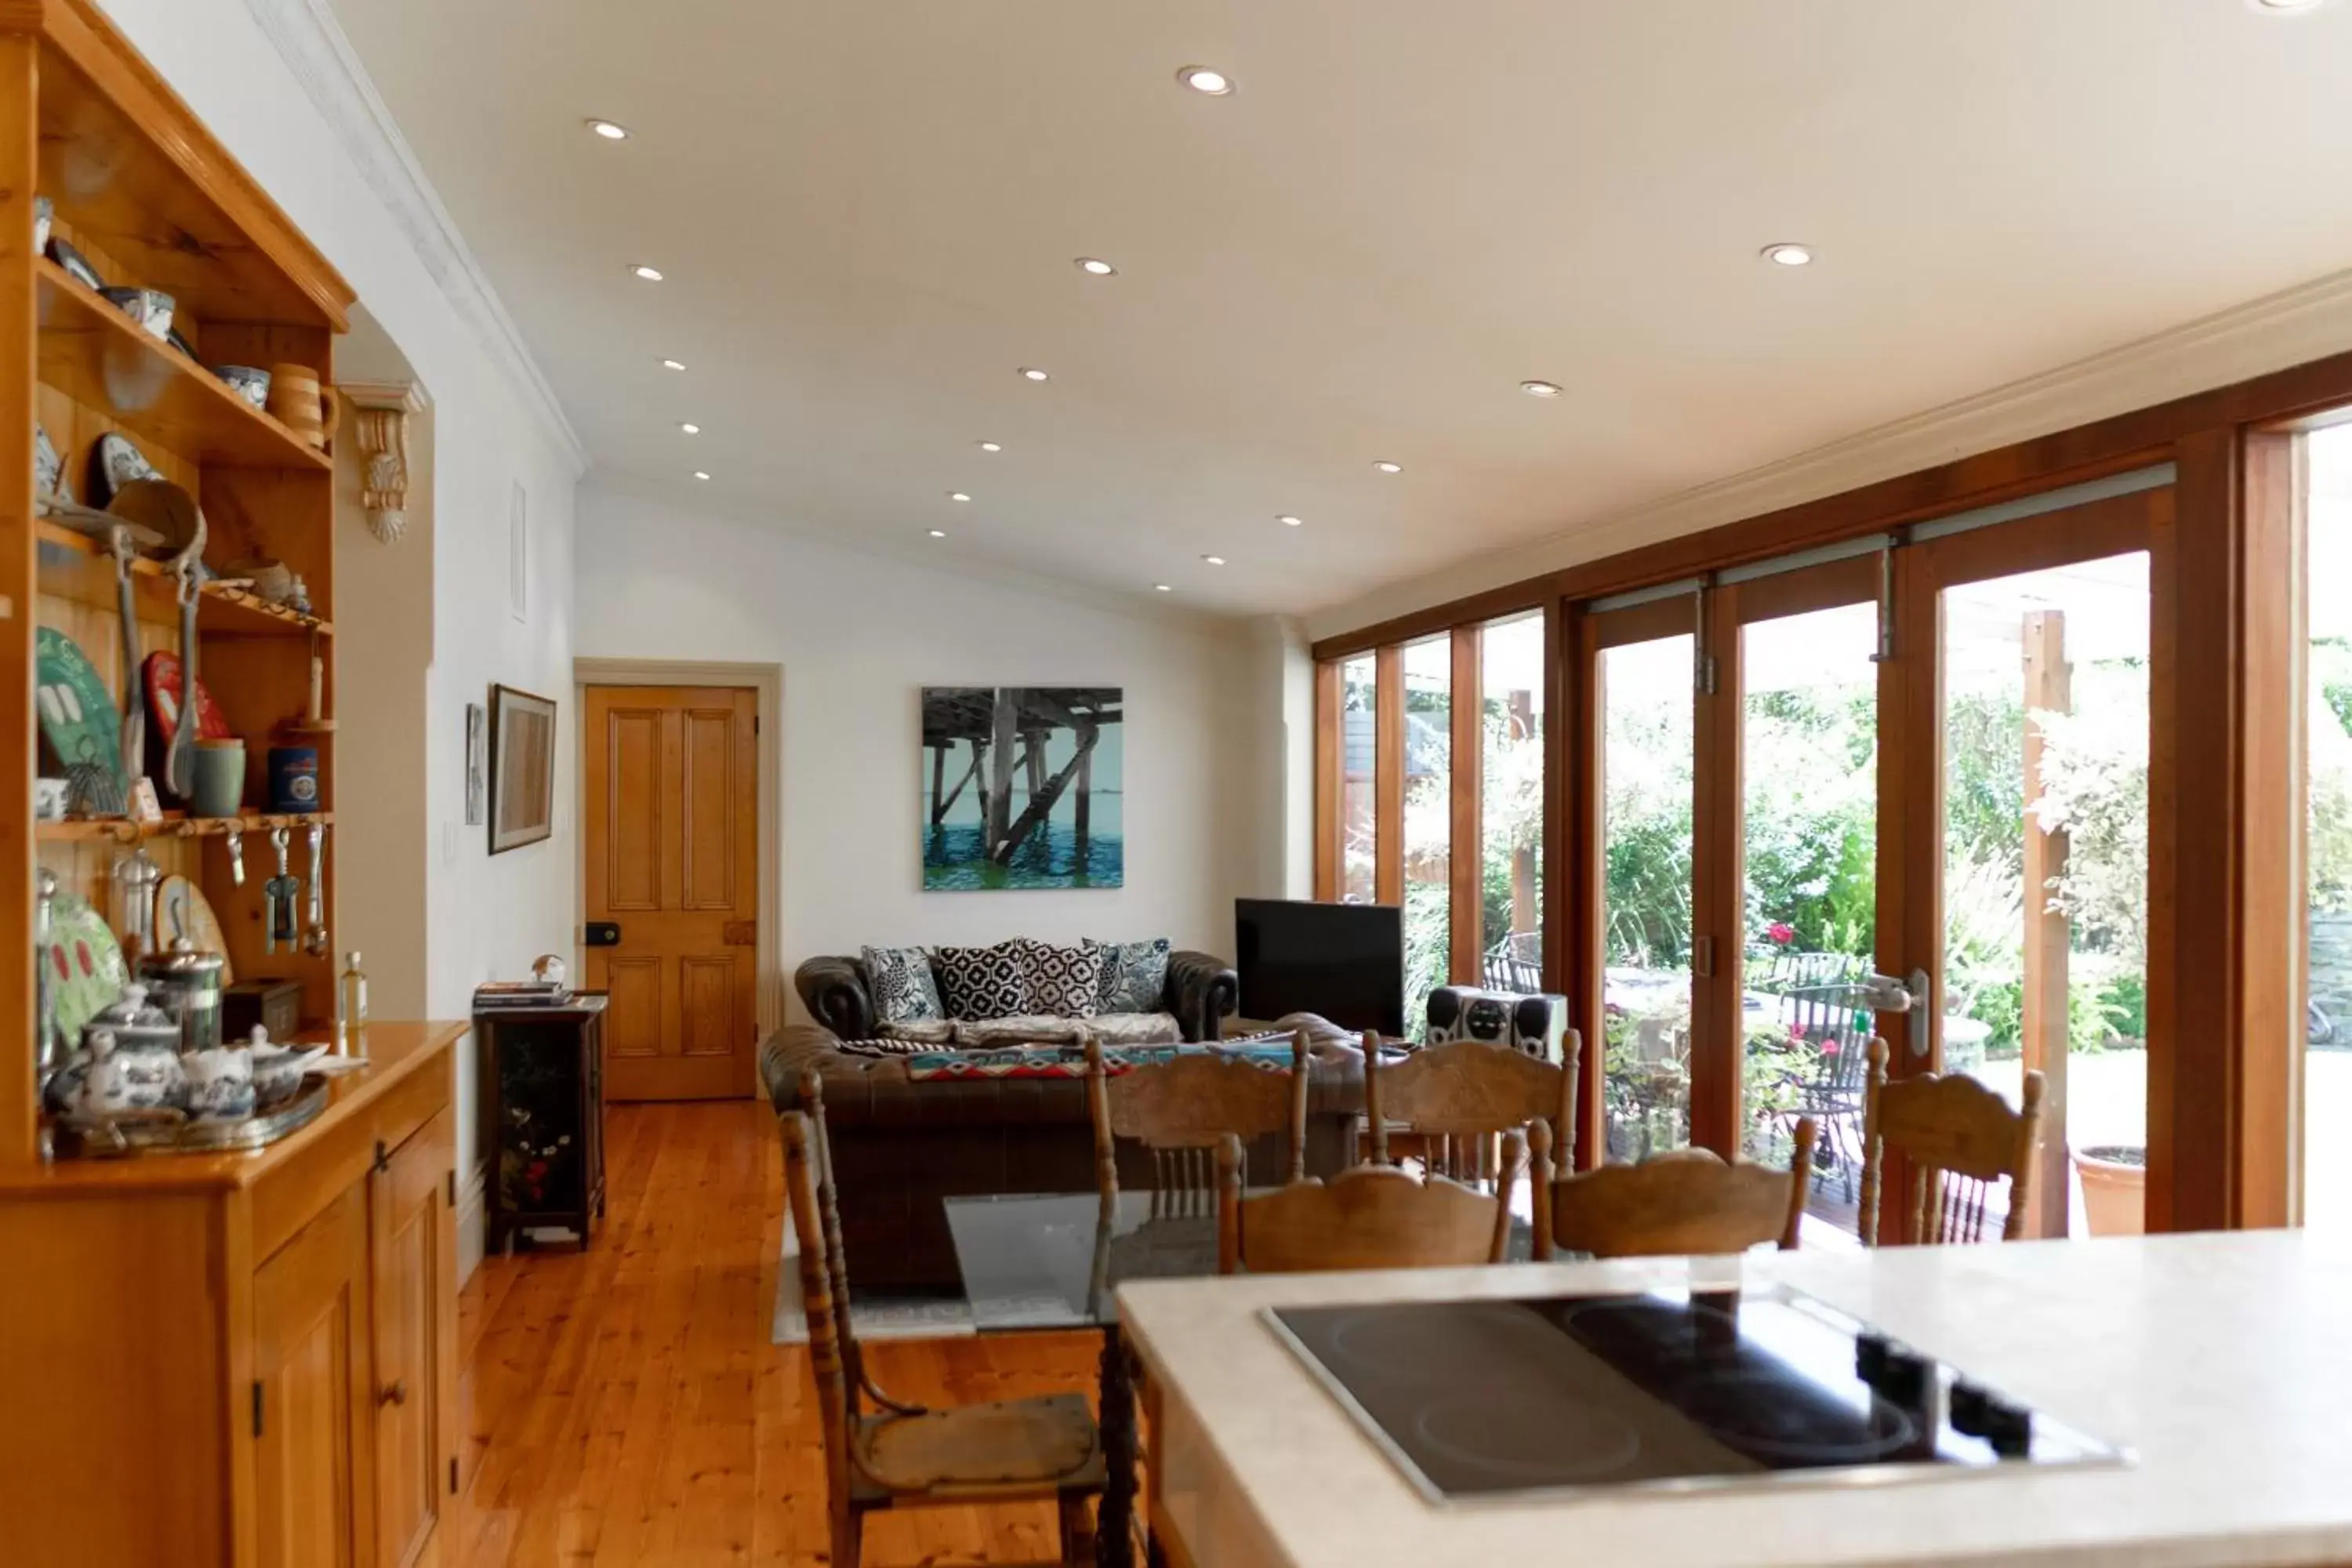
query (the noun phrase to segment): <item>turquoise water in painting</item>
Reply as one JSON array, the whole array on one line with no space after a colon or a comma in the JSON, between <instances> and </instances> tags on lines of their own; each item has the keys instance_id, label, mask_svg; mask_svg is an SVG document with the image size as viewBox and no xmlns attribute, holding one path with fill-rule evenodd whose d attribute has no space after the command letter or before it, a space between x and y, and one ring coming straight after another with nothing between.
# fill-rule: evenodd
<instances>
[{"instance_id":1,"label":"turquoise water in painting","mask_svg":"<svg viewBox=\"0 0 2352 1568\"><path fill-rule=\"evenodd\" d=\"M950 757L945 784L954 802L939 827L930 826L933 800L928 766L924 772L919 825L923 858L923 887L931 890L972 890L1112 888L1123 886L1123 793L1120 788L1121 733L1116 725L1104 730L1093 755L1088 841L1082 862L1076 844L1076 786L1065 792L1047 819L1015 848L1008 864L998 866L985 860L982 841L982 793L976 779L955 791L968 755L961 747ZM1062 731L1049 738L1045 765L1049 778L1075 751L1075 738ZM1016 821L1029 802L1024 781L1016 780L1011 799L1011 815Z\"/></svg>"}]
</instances>

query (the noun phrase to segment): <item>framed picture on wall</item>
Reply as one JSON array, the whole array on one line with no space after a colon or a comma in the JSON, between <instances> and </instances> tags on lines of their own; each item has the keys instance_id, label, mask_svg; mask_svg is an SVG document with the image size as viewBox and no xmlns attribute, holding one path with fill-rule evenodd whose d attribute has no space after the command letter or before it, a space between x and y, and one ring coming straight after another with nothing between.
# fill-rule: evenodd
<instances>
[{"instance_id":1,"label":"framed picture on wall","mask_svg":"<svg viewBox=\"0 0 2352 1568\"><path fill-rule=\"evenodd\" d=\"M493 855L543 840L551 836L556 721L556 705L552 700L501 685L491 688L489 742L489 851Z\"/></svg>"},{"instance_id":2,"label":"framed picture on wall","mask_svg":"<svg viewBox=\"0 0 2352 1568\"><path fill-rule=\"evenodd\" d=\"M487 820L487 711L483 705L467 703L465 711L465 823L468 826L483 826Z\"/></svg>"}]
</instances>

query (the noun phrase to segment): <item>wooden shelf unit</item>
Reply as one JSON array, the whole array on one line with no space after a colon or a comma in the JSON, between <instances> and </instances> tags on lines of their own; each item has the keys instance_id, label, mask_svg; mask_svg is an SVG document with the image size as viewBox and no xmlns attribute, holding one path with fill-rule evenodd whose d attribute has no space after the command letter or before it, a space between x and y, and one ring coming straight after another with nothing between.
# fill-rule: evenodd
<instances>
[{"instance_id":1,"label":"wooden shelf unit","mask_svg":"<svg viewBox=\"0 0 2352 1568\"><path fill-rule=\"evenodd\" d=\"M89 0L0 0L0 385L16 401L0 433L0 857L19 895L0 900L0 1000L21 1022L0 1035L0 1388L37 1418L0 1424L0 1511L16 1523L0 1557L122 1568L167 1561L197 1568L381 1568L446 1559L439 1531L457 1491L455 1047L467 1026L373 1021L362 1047L371 1065L334 1079L331 1105L305 1128L254 1153L47 1162L34 1081L33 889L37 866L109 912L113 865L136 847L205 889L241 978L295 980L309 1022L331 1017L334 957L271 952L262 930L262 887L275 870L269 830L289 829L289 870L308 876L307 827L334 819L335 463L219 382L214 365L300 363L332 385L335 342L354 300L343 280ZM141 700L144 657L180 647L177 585L153 561L134 565L128 612L108 549L35 507L35 424L59 448L73 493L89 500L89 454L100 436L119 431L203 510L207 568L271 557L304 578L315 615L299 615L215 582L195 603L199 677L248 750L246 808L233 818L36 822L35 636L45 626L74 638L118 700ZM169 291L188 353L149 333L31 247L36 193L55 202L54 229L110 284ZM298 740L320 751L320 813L290 817L260 812L268 748L291 721L308 721ZM336 931L338 834L328 837L323 892ZM232 874L229 834L245 837L243 883Z\"/></svg>"},{"instance_id":2,"label":"wooden shelf unit","mask_svg":"<svg viewBox=\"0 0 2352 1568\"><path fill-rule=\"evenodd\" d=\"M109 285L157 288L175 296L174 325L194 356L146 331L28 243L0 245L0 293L15 290L30 338L0 325L0 384L19 386L20 414L0 438L0 466L16 544L0 555L0 597L23 610L0 622L9 700L30 703L35 626L51 626L79 643L119 704L144 700L137 664L150 652L180 650L177 586L157 560L132 565L133 658L124 649L120 584L106 545L36 509L28 438L37 421L59 451L71 494L92 500L91 449L109 432L129 437L163 476L190 491L206 519L205 563L216 577L238 559L277 558L305 580L314 614L303 615L215 582L197 602L198 676L247 747L245 830L266 833L267 753L283 724L309 717L312 654L322 660L320 719L333 722L334 464L216 376L215 364L304 363L332 384L334 343L353 300L349 287L87 0L47 0L33 8L0 6L0 96L33 106L0 126L0 234L31 237L35 193L54 203L53 235L74 247ZM20 1017L32 1018L29 891L36 862L99 910L111 910L113 862L141 844L168 874L195 880L215 910L240 974L297 981L307 1021L331 1017L333 958L268 952L260 937L268 847L248 841L245 881L234 879L221 824L33 823L20 791L45 764L30 720L10 731L36 738L0 788L0 817L29 824L11 843L26 903L0 913L0 973ZM36 1157L38 1135L29 1055L0 1047L0 1163ZM334 746L326 732L290 738L320 749L321 805L331 823ZM336 839L330 834L326 870L330 931L334 928ZM307 875L307 852L297 849L292 870ZM150 723L149 763L161 761Z\"/></svg>"}]
</instances>

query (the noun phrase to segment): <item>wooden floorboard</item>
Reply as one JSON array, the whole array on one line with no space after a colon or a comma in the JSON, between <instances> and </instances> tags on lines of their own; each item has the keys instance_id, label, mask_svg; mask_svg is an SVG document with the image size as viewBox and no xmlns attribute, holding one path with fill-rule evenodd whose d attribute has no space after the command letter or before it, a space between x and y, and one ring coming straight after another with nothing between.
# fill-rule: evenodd
<instances>
[{"instance_id":1,"label":"wooden floorboard","mask_svg":"<svg viewBox=\"0 0 2352 1568\"><path fill-rule=\"evenodd\" d=\"M822 1447L806 1352L769 1344L783 1211L779 1141L772 1114L751 1102L614 1106L608 1116L608 1215L591 1249L487 1258L460 1297L465 1487L446 1547L449 1568L698 1568L705 1564L808 1564L827 1562ZM875 1377L899 1397L940 1405L1093 1388L1098 1342L1091 1335L1020 1335L877 1343L868 1352ZM1050 1506L936 1510L872 1519L864 1561L877 1567L1053 1562L1059 1542Z\"/></svg>"}]
</instances>

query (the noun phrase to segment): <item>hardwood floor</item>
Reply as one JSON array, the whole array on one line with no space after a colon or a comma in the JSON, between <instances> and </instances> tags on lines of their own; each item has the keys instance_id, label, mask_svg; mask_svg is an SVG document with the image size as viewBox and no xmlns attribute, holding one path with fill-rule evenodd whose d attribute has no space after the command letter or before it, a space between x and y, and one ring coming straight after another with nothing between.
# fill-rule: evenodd
<instances>
[{"instance_id":1,"label":"hardwood floor","mask_svg":"<svg viewBox=\"0 0 2352 1568\"><path fill-rule=\"evenodd\" d=\"M780 1151L773 1118L761 1104L729 1102L614 1107L608 1118L608 1219L586 1255L555 1251L487 1259L463 1290L460 1331L467 1438L465 1489L443 1560L448 1568L813 1563L826 1561L822 1447L806 1352L769 1343L783 1215ZM953 1404L1093 1387L1098 1340L1090 1335L1006 1335L873 1345L868 1357L877 1379L903 1399ZM940 1510L875 1518L866 1531L866 1564L1050 1563L1059 1548L1050 1505Z\"/></svg>"}]
</instances>

